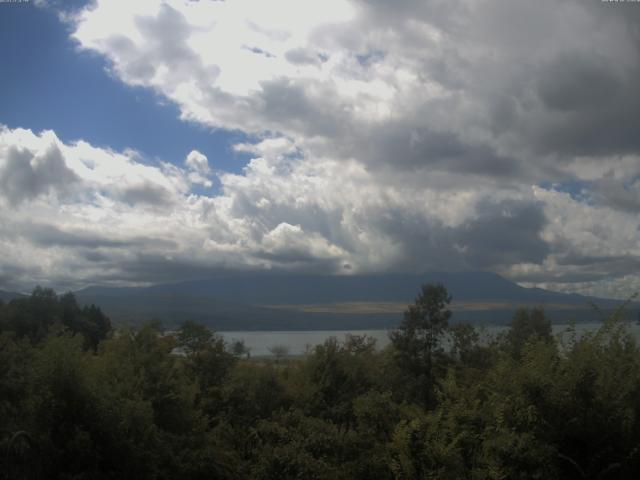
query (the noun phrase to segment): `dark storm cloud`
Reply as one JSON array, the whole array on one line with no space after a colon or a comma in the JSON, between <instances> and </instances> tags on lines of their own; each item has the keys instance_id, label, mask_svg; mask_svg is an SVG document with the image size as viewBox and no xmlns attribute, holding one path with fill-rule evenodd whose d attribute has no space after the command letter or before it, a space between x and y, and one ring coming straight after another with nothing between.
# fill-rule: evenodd
<instances>
[{"instance_id":1,"label":"dark storm cloud","mask_svg":"<svg viewBox=\"0 0 640 480\"><path fill-rule=\"evenodd\" d=\"M98 263L105 262L109 261L110 256L94 249L87 249L81 252L82 257L88 261L94 263Z\"/></svg>"},{"instance_id":2,"label":"dark storm cloud","mask_svg":"<svg viewBox=\"0 0 640 480\"><path fill-rule=\"evenodd\" d=\"M484 201L478 208L478 216L456 227L447 227L438 222L425 222L424 217L408 216L406 212L393 212L378 220L378 227L402 245L403 260L400 265L401 270L407 269L418 272L429 270L477 269L489 269L498 270L508 265L520 263L541 263L550 252L550 247L540 236L547 221L541 205L532 203L509 201L498 202Z\"/></svg>"},{"instance_id":3,"label":"dark storm cloud","mask_svg":"<svg viewBox=\"0 0 640 480\"><path fill-rule=\"evenodd\" d=\"M640 269L640 259L636 256L631 255L621 256L589 256L570 253L564 256L560 256L557 261L563 268L551 274L547 272L538 272L522 273L514 275L514 280L525 282L546 282L550 281L564 283L595 282L615 278L621 278L630 275L635 275Z\"/></svg>"},{"instance_id":4,"label":"dark storm cloud","mask_svg":"<svg viewBox=\"0 0 640 480\"><path fill-rule=\"evenodd\" d=\"M514 141L516 137L523 152L533 152L533 157L519 160L538 164L548 174L552 169L545 165L546 160L537 156L552 155L552 162L565 161L577 155L586 156L612 155L638 152L640 148L640 119L637 114L640 104L636 81L640 76L640 46L637 26L622 12L631 10L597 1L529 2L517 0L512 2L486 2L476 15L465 18L470 34L459 33L452 40L470 39L477 43L475 48L484 53L485 62L463 63L469 59L462 41L457 42L457 51L462 59L454 71L466 73L465 91L477 100L477 105L488 113L486 128ZM495 146L503 146L503 140L497 136ZM637 7L632 15L638 19Z\"/></svg>"},{"instance_id":5,"label":"dark storm cloud","mask_svg":"<svg viewBox=\"0 0 640 480\"><path fill-rule=\"evenodd\" d=\"M36 155L28 149L13 147L6 149L0 160L4 160L4 165L0 164L0 194L4 196L11 205L15 206L26 200L52 192L63 194L68 192L73 184L79 180L76 174L67 167L61 152L56 145L51 145L44 153Z\"/></svg>"},{"instance_id":6,"label":"dark storm cloud","mask_svg":"<svg viewBox=\"0 0 640 480\"><path fill-rule=\"evenodd\" d=\"M110 264L111 268L104 268L96 274L95 283L119 283L126 282L135 283L146 282L161 283L202 278L210 276L220 271L220 267L214 267L186 257L172 257L157 253L147 253L140 251L121 258L113 257Z\"/></svg>"},{"instance_id":7,"label":"dark storm cloud","mask_svg":"<svg viewBox=\"0 0 640 480\"><path fill-rule=\"evenodd\" d=\"M402 30L388 47L413 56L412 60L422 67L421 74L443 85L451 95L439 100L421 100L420 90L415 92L416 101L393 123L364 130L353 128L347 132L358 132L363 140L353 144L349 135L337 144L353 147L344 149L364 161L385 161L401 168L434 165L454 172L468 170L481 174L507 176L522 182L563 177L562 164L577 155L590 156L636 153L640 148L640 116L640 96L637 92L637 80L640 76L640 37L638 25L614 6L606 7L600 2L582 2L569 0L562 2L532 2L515 0L511 2L490 1L482 2L364 2L366 18L360 29L383 33L387 29ZM413 33L412 24L420 19L443 34L442 40L425 47L430 40ZM482 141L465 138L472 129L487 132ZM424 141L411 142L411 131ZM632 18L638 18L637 7ZM445 126L439 120L447 118Z\"/></svg>"},{"instance_id":8,"label":"dark storm cloud","mask_svg":"<svg viewBox=\"0 0 640 480\"><path fill-rule=\"evenodd\" d=\"M38 278L42 271L37 267L28 267L11 262L9 259L3 258L0 261L0 289L11 291L21 291L21 289L25 287L25 280L32 283L34 278ZM31 288L35 285L26 284Z\"/></svg>"},{"instance_id":9,"label":"dark storm cloud","mask_svg":"<svg viewBox=\"0 0 640 480\"><path fill-rule=\"evenodd\" d=\"M436 25L447 31L451 31L460 25L459 20L460 16L465 15L467 8L462 2L431 0L426 1L422 0L398 0L391 2L385 0L358 0L356 3L363 5L366 9L366 14L370 16L374 23L383 23L389 25L401 26L405 24L407 19L411 19L423 21Z\"/></svg>"},{"instance_id":10,"label":"dark storm cloud","mask_svg":"<svg viewBox=\"0 0 640 480\"><path fill-rule=\"evenodd\" d=\"M302 48L298 48L287 51L285 54L285 58L291 63L297 65L313 65L318 66L328 59L322 54L306 49Z\"/></svg>"},{"instance_id":11,"label":"dark storm cloud","mask_svg":"<svg viewBox=\"0 0 640 480\"><path fill-rule=\"evenodd\" d=\"M569 156L574 155L585 155L589 156L633 153L640 151L640 119L637 114L640 108L640 100L635 79L640 77L640 68L622 75L617 75L613 65L606 66L606 60L585 56L581 53L571 54L566 53L554 60L553 64L541 72L538 87L538 93L545 108L529 126L533 127L529 138L536 150L542 152L554 152Z\"/></svg>"},{"instance_id":12,"label":"dark storm cloud","mask_svg":"<svg viewBox=\"0 0 640 480\"><path fill-rule=\"evenodd\" d=\"M113 192L113 196L119 200L130 205L136 205L141 204L153 207L165 207L172 203L172 194L165 188L159 185L149 182L136 185L132 185L117 189Z\"/></svg>"},{"instance_id":13,"label":"dark storm cloud","mask_svg":"<svg viewBox=\"0 0 640 480\"><path fill-rule=\"evenodd\" d=\"M607 58L581 52L577 52L573 54L564 53L552 61L550 65L542 70L538 79L538 94L547 108L568 112L568 111L585 111L602 108L616 99L620 92L621 85L614 70L615 65Z\"/></svg>"},{"instance_id":14,"label":"dark storm cloud","mask_svg":"<svg viewBox=\"0 0 640 480\"><path fill-rule=\"evenodd\" d=\"M599 204L608 206L615 209L631 213L640 214L640 177L628 182L626 182L613 178L610 174L603 177L593 182L590 186L590 194L592 199Z\"/></svg>"},{"instance_id":15,"label":"dark storm cloud","mask_svg":"<svg viewBox=\"0 0 640 480\"><path fill-rule=\"evenodd\" d=\"M541 205L509 201L498 203L486 202L479 210L480 214L479 218L457 230L454 235L457 243L467 247L464 253L467 262L474 268L493 268L520 263L541 263L550 252L550 246L539 236L547 222Z\"/></svg>"},{"instance_id":16,"label":"dark storm cloud","mask_svg":"<svg viewBox=\"0 0 640 480\"><path fill-rule=\"evenodd\" d=\"M334 274L340 271L342 267L342 263L340 259L330 258L318 258L311 252L306 249L292 246L283 248L277 252L272 252L262 251L255 254L256 258L269 261L275 269L281 269L287 271L305 272L323 274Z\"/></svg>"},{"instance_id":17,"label":"dark storm cloud","mask_svg":"<svg viewBox=\"0 0 640 480\"><path fill-rule=\"evenodd\" d=\"M488 145L480 143L470 144L461 139L457 132L447 131L436 131L425 128L416 128L409 125L390 124L381 126L370 133L366 138L360 138L356 145L360 154L365 156L376 166L388 165L392 161L395 168L425 168L447 172L482 175L492 177L515 177L522 167L513 159L501 155Z\"/></svg>"},{"instance_id":18,"label":"dark storm cloud","mask_svg":"<svg viewBox=\"0 0 640 480\"><path fill-rule=\"evenodd\" d=\"M624 256L593 256L581 255L574 253L570 253L564 256L558 258L558 263L562 265L579 266L579 267L586 266L604 266L615 269L616 273L621 275L633 273L640 268L640 258L628 255Z\"/></svg>"},{"instance_id":19,"label":"dark storm cloud","mask_svg":"<svg viewBox=\"0 0 640 480\"><path fill-rule=\"evenodd\" d=\"M102 235L90 230L86 231L77 230L69 231L64 230L54 225L38 223L26 223L15 226L15 233L35 244L47 247L53 246L70 247L80 247L91 249L103 247L108 248L129 248L138 247L170 249L177 247L175 242L168 239L137 236L125 238L114 238L122 232L106 232ZM109 238L110 233L113 237Z\"/></svg>"},{"instance_id":20,"label":"dark storm cloud","mask_svg":"<svg viewBox=\"0 0 640 480\"><path fill-rule=\"evenodd\" d=\"M277 130L291 130L310 135L320 135L330 138L338 138L344 134L344 128L349 127L348 120L350 105L340 102L330 90L325 87L314 82L297 82L284 78L266 81L261 84L262 89L257 97L253 99L253 109L262 113ZM319 94L311 95L311 89L324 91Z\"/></svg>"}]
</instances>

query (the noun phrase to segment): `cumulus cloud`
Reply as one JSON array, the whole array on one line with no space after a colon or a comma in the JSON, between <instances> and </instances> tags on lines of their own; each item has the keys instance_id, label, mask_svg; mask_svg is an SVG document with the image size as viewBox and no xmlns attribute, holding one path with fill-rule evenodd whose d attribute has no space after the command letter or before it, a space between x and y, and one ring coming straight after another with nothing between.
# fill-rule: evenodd
<instances>
[{"instance_id":1,"label":"cumulus cloud","mask_svg":"<svg viewBox=\"0 0 640 480\"><path fill-rule=\"evenodd\" d=\"M185 160L185 165L189 171L188 178L193 183L202 185L206 187L211 187L213 183L208 177L211 172L207 157L197 150L192 150L187 156Z\"/></svg>"},{"instance_id":2,"label":"cumulus cloud","mask_svg":"<svg viewBox=\"0 0 640 480\"><path fill-rule=\"evenodd\" d=\"M254 156L241 174L214 172L221 186L215 197L193 192L193 185L211 186L212 173L205 156L194 150L181 166L146 162L137 152L113 152L80 142L65 146L50 132L2 131L1 185L26 185L3 188L2 198L13 208L47 215L61 231L78 233L92 214L112 226L119 225L136 238L163 238L171 243L142 252L134 241L130 249L106 242L90 252L86 246L55 243L39 270L63 278L68 259L87 266L86 278L99 271L105 281L146 282L188 276L209 268L274 268L329 272L418 271L429 269L484 269L497 271L525 283L576 291L622 295L626 281L630 292L639 281L632 267L640 257L639 235L640 121L636 79L640 77L637 6L599 2L540 0L419 1L333 0L321 4L284 0L276 4L243 0L231 2L124 2L99 0L67 18L79 47L105 56L113 75L125 83L151 89L178 105L182 118L208 127L244 131L253 141L231 147ZM22 229L34 252L47 252L36 230ZM111 233L109 229L80 236L92 240Z\"/></svg>"},{"instance_id":3,"label":"cumulus cloud","mask_svg":"<svg viewBox=\"0 0 640 480\"><path fill-rule=\"evenodd\" d=\"M254 154L261 156L267 156L271 157L278 156L291 155L295 154L297 150L294 143L289 139L282 137L277 137L275 138L267 138L255 143L242 143L233 145L233 149L238 152L242 152Z\"/></svg>"},{"instance_id":4,"label":"cumulus cloud","mask_svg":"<svg viewBox=\"0 0 640 480\"><path fill-rule=\"evenodd\" d=\"M67 193L78 179L74 172L67 167L60 151L54 143L43 150L35 151L13 145L5 147L0 153L0 192L9 203L14 206L28 199L47 194L62 195Z\"/></svg>"},{"instance_id":5,"label":"cumulus cloud","mask_svg":"<svg viewBox=\"0 0 640 480\"><path fill-rule=\"evenodd\" d=\"M638 110L640 99L634 86L640 67L632 10L579 0L530 2L518 0L506 4L497 0L437 2L395 2L391 9L385 2L337 0L324 4L320 12L308 12L309 5L284 1L268 11L258 2L185 2L168 0L146 4L99 2L76 16L74 37L82 47L99 52L111 60L114 71L124 82L153 88L178 104L184 117L214 127L240 129L249 133L280 132L312 156L330 153L335 158L353 158L375 166L392 164L397 168L427 168L471 172L478 175L501 175L511 180L535 182L570 175L565 166L576 154L585 157L637 153ZM116 15L122 19L116 31L104 26Z\"/></svg>"},{"instance_id":6,"label":"cumulus cloud","mask_svg":"<svg viewBox=\"0 0 640 480\"><path fill-rule=\"evenodd\" d=\"M238 129L266 138L253 145L237 145L235 149L263 155L270 142L287 141L308 158L354 159L373 169L464 173L458 182L465 189L468 176L499 178L503 185L532 185L572 181L597 164L604 173L617 168L624 157L638 157L639 101L634 82L640 73L640 58L634 20L638 9L577 0L529 2L521 0L505 3L495 0L438 2L393 2L335 0L313 14L296 2L281 2L269 11L254 2L182 2L169 0L144 6L100 2L76 15L74 37L82 48L97 51L111 61L115 73L125 82L152 88L178 104L183 117L212 127ZM639 169L594 187L592 198L620 208L635 208L634 193L628 187L639 174ZM151 57L148 50L167 39L162 26L170 20L175 27L174 50L160 49ZM115 31L104 27L115 13L126 18L126 28ZM122 36L130 41L125 48L113 48L111 43Z\"/></svg>"},{"instance_id":7,"label":"cumulus cloud","mask_svg":"<svg viewBox=\"0 0 640 480\"><path fill-rule=\"evenodd\" d=\"M185 160L185 165L191 170L204 175L209 174L210 170L207 157L198 151L193 149L188 155Z\"/></svg>"},{"instance_id":8,"label":"cumulus cloud","mask_svg":"<svg viewBox=\"0 0 640 480\"><path fill-rule=\"evenodd\" d=\"M28 144L35 153L57 146L63 166L74 174L75 195L30 197L0 213L0 243L7 254L0 262L0 277L6 286L26 286L35 281L73 287L88 283L139 284L205 276L220 269L250 268L332 273L484 269L498 271L525 282L541 283L554 281L566 288L567 282L590 283L590 291L597 291L608 278L593 274L603 265L625 278L631 275L629 259L638 259L638 216L609 207L589 205L553 188L496 189L492 182L479 182L464 189L443 188L449 181L457 183L457 175L418 178L414 175L381 178L354 160L311 159L279 155L279 150L252 159L241 174L220 173L221 192L212 197L190 191L189 170L148 163L135 152L112 152L80 142L71 145L60 142L52 131L35 134L29 131L3 129L2 146L8 152L10 144ZM131 173L130 185L154 185L171 203L122 195L123 172ZM108 165L121 165L108 176L96 180L95 172Z\"/></svg>"}]
</instances>

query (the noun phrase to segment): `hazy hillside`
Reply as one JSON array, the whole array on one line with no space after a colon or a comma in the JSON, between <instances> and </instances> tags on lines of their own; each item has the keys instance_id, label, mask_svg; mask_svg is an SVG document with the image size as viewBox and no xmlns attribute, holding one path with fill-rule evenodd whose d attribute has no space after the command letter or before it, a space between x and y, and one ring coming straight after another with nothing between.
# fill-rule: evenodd
<instances>
[{"instance_id":1,"label":"hazy hillside","mask_svg":"<svg viewBox=\"0 0 640 480\"><path fill-rule=\"evenodd\" d=\"M442 282L452 294L454 302L454 321L469 321L479 323L506 323L518 306L544 305L554 321L565 321L571 317L579 321L590 321L598 317L587 307L590 299L579 295L524 288L494 273L479 272L463 273L433 273L421 275L382 275L338 276L263 274L230 274L204 280L158 285L142 288L91 287L75 292L80 302L100 305L115 321L134 322L142 319L157 318L173 324L188 319L204 322L220 330L262 329L266 330L384 328L397 323L401 318L403 306L413 301L422 283ZM618 302L600 299L591 299L604 308L615 306ZM361 308L381 303L385 302L385 308ZM337 308L348 302L348 308Z\"/></svg>"},{"instance_id":2,"label":"hazy hillside","mask_svg":"<svg viewBox=\"0 0 640 480\"><path fill-rule=\"evenodd\" d=\"M7 302L16 298L19 298L25 296L19 293L0 290L0 300Z\"/></svg>"},{"instance_id":3,"label":"hazy hillside","mask_svg":"<svg viewBox=\"0 0 640 480\"><path fill-rule=\"evenodd\" d=\"M90 287L79 291L80 295L112 297L129 297L155 295L186 295L237 303L261 305L330 303L356 301L412 301L422 284L439 282L445 285L456 301L513 301L584 304L585 297L575 294L566 294L537 289L524 288L496 274L487 272L446 273L442 272L419 275L365 275L343 276L266 274L230 274L204 280L190 281L172 284L164 284L143 288Z\"/></svg>"}]
</instances>

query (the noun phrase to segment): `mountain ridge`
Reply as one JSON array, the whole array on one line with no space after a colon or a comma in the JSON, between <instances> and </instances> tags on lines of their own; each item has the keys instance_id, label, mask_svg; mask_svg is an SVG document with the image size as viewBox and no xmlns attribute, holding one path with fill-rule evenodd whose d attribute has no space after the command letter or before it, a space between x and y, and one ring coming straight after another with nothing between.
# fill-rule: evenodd
<instances>
[{"instance_id":1,"label":"mountain ridge","mask_svg":"<svg viewBox=\"0 0 640 480\"><path fill-rule=\"evenodd\" d=\"M574 318L579 321L593 321L596 313L589 310L589 301L605 309L615 308L622 301L555 292L536 288L525 288L493 272L432 272L422 274L390 274L341 276L298 274L242 273L221 274L216 277L143 287L88 287L74 292L81 303L95 303L114 319L129 322L152 318L174 323L190 319L205 323L217 329L243 330L380 328L392 326L401 319L401 312L367 309L360 311L334 307L336 305L354 303L412 303L424 283L442 283L452 295L454 306L460 303L476 304L477 308L454 309L454 321L468 321L476 323L507 323L517 307L524 306L543 306L558 322Z\"/></svg>"},{"instance_id":2,"label":"mountain ridge","mask_svg":"<svg viewBox=\"0 0 640 480\"><path fill-rule=\"evenodd\" d=\"M420 286L426 283L442 283L452 295L454 300L484 300L557 301L584 302L593 297L557 292L536 288L522 287L493 272L466 272L460 273L434 272L422 274L390 274L335 276L327 275L239 274L140 287L110 287L90 286L75 292L81 295L125 296L139 294L143 295L165 293L200 296L223 301L257 304L289 304L332 303L350 301L412 301L419 292ZM616 301L608 299L595 299L604 302Z\"/></svg>"},{"instance_id":3,"label":"mountain ridge","mask_svg":"<svg viewBox=\"0 0 640 480\"><path fill-rule=\"evenodd\" d=\"M21 294L21 293L3 290L0 290L0 300L7 302L11 301L11 300L24 297L25 295Z\"/></svg>"}]
</instances>

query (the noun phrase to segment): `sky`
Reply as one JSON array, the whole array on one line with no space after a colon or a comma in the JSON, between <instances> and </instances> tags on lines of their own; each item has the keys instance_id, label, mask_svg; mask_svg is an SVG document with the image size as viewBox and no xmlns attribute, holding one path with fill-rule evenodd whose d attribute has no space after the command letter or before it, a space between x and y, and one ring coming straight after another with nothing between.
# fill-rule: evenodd
<instances>
[{"instance_id":1,"label":"sky","mask_svg":"<svg viewBox=\"0 0 640 480\"><path fill-rule=\"evenodd\" d=\"M591 0L323 0L232 0L35 1L0 2L0 252L0 289L27 290L38 284L73 290L88 285L140 285L203 278L228 270L352 274L442 271L494 271L523 285L623 299L640 290L640 24L640 3Z\"/></svg>"}]
</instances>

